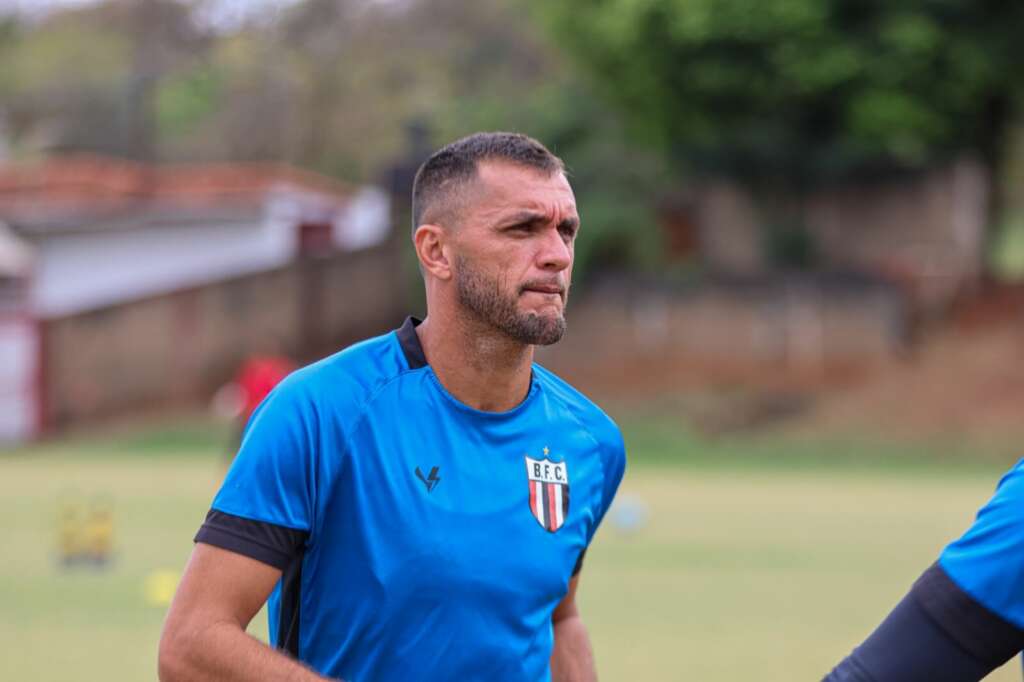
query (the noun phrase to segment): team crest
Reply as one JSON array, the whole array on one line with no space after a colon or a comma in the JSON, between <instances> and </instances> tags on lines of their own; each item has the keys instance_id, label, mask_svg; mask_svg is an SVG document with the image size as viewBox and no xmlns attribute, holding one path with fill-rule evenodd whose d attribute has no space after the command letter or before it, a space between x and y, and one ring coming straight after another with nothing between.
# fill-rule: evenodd
<instances>
[{"instance_id":1,"label":"team crest","mask_svg":"<svg viewBox=\"0 0 1024 682\"><path fill-rule=\"evenodd\" d=\"M550 532L555 532L563 525L569 510L569 483L567 465L564 461L556 463L546 458L538 461L526 455L525 460L529 489L529 503L531 511L541 526ZM545 448L544 452L546 456L549 450Z\"/></svg>"}]
</instances>

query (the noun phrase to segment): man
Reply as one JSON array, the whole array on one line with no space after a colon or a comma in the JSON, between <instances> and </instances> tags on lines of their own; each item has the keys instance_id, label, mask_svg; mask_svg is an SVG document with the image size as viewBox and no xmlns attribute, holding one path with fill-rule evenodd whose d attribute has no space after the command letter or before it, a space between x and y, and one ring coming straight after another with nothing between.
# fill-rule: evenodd
<instances>
[{"instance_id":1,"label":"man","mask_svg":"<svg viewBox=\"0 0 1024 682\"><path fill-rule=\"evenodd\" d=\"M257 408L275 387L295 369L294 363L286 356L277 352L251 354L240 366L232 383L223 388L219 393L227 393L231 398L237 413L235 417L236 426L230 446L226 452L228 465L237 453L246 426ZM274 347L280 345L273 342Z\"/></svg>"},{"instance_id":2,"label":"man","mask_svg":"<svg viewBox=\"0 0 1024 682\"><path fill-rule=\"evenodd\" d=\"M824 679L828 682L974 682L982 679L1024 648L1024 459L1002 478L992 499L980 510L974 523L963 536L946 547L937 562L927 569L880 626Z\"/></svg>"},{"instance_id":3,"label":"man","mask_svg":"<svg viewBox=\"0 0 1024 682\"><path fill-rule=\"evenodd\" d=\"M623 441L615 424L583 396L532 361L535 347L561 339L579 217L562 162L536 141L517 134L485 133L459 140L432 155L417 173L413 193L414 243L425 281L428 314L422 324L410 318L398 331L361 343L291 375L271 393L252 418L237 458L211 508L167 618L159 652L162 680L347 680L354 682L481 680L584 682L596 679L591 649L575 601L582 557L619 485L625 466ZM272 649L247 636L244 629L269 595Z\"/></svg>"}]
</instances>

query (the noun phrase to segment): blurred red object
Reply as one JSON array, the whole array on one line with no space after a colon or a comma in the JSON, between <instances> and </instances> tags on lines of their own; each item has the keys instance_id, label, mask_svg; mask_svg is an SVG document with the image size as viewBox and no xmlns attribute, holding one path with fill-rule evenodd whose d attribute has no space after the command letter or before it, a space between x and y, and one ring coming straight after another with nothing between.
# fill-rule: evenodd
<instances>
[{"instance_id":1,"label":"blurred red object","mask_svg":"<svg viewBox=\"0 0 1024 682\"><path fill-rule=\"evenodd\" d=\"M274 387L296 368L294 363L287 358L280 356L252 356L241 365L235 379L235 383L241 391L241 406L240 417L243 424L247 422L253 412Z\"/></svg>"}]
</instances>

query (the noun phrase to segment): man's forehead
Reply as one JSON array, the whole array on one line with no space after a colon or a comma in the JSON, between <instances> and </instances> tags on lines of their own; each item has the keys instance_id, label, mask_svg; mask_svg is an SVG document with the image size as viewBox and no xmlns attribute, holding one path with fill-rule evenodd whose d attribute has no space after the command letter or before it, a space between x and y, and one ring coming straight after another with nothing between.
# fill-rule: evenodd
<instances>
[{"instance_id":1,"label":"man's forehead","mask_svg":"<svg viewBox=\"0 0 1024 682\"><path fill-rule=\"evenodd\" d=\"M555 211L575 215L576 211L575 198L568 180L563 172L548 173L543 170L503 161L489 161L479 163L476 182L480 200L479 207L489 213L527 209L545 212Z\"/></svg>"}]
</instances>

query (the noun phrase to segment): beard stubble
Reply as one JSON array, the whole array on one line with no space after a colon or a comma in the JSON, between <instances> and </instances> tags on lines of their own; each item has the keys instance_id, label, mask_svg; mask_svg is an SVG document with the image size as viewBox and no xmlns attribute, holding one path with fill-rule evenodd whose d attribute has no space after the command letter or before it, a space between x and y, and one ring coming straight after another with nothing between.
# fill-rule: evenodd
<instances>
[{"instance_id":1,"label":"beard stubble","mask_svg":"<svg viewBox=\"0 0 1024 682\"><path fill-rule=\"evenodd\" d=\"M520 312L516 304L523 292L521 288L510 294L503 291L499 281L489 278L471 265L463 257L457 257L455 275L456 291L459 303L479 320L517 342L533 345L551 345L560 340L566 331L566 322L563 314L559 313L544 317L533 312Z\"/></svg>"}]
</instances>

